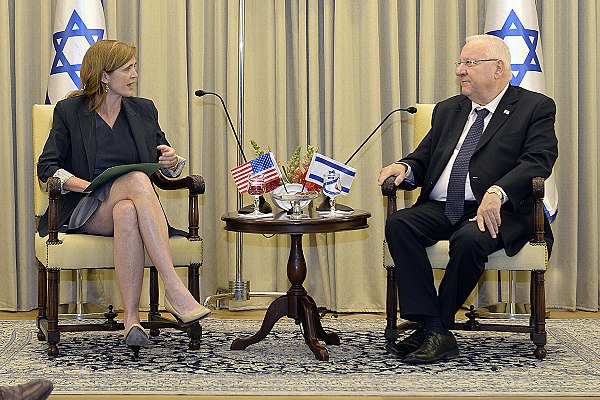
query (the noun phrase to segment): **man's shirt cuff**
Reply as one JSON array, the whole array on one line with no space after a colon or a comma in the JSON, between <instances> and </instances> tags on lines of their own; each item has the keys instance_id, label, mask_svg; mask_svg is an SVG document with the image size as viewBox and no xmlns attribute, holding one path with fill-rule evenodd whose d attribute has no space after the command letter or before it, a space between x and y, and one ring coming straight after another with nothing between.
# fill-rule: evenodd
<instances>
[{"instance_id":1,"label":"man's shirt cuff","mask_svg":"<svg viewBox=\"0 0 600 400\"><path fill-rule=\"evenodd\" d=\"M414 175L411 168L407 163L399 161L398 161L394 163L404 165L407 169L405 173L405 175L404 182L405 180L407 184L414 185L415 184Z\"/></svg>"}]
</instances>

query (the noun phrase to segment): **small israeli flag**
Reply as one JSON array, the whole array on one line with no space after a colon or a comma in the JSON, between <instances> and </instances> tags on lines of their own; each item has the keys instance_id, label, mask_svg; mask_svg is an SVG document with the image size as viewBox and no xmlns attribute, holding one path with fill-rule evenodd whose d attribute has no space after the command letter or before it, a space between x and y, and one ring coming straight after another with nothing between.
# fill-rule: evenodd
<instances>
[{"instance_id":1,"label":"small israeli flag","mask_svg":"<svg viewBox=\"0 0 600 400\"><path fill-rule=\"evenodd\" d=\"M511 69L514 74L510 84L541 93L545 93L545 81L543 71L543 58L535 0L514 1L510 0L487 0L486 6L485 32L499 37L505 41L511 50ZM558 192L553 172L545 182L544 206L546 215L551 223L555 218L558 211Z\"/></svg>"},{"instance_id":2,"label":"small israeli flag","mask_svg":"<svg viewBox=\"0 0 600 400\"><path fill-rule=\"evenodd\" d=\"M315 153L306 174L305 180L323 186L324 180L324 175L331 171L339 172L341 185L341 194L346 195L348 194L354 178L356 174L356 169L318 153Z\"/></svg>"},{"instance_id":3,"label":"small israeli flag","mask_svg":"<svg viewBox=\"0 0 600 400\"><path fill-rule=\"evenodd\" d=\"M52 42L54 50L45 104L54 104L65 97L70 92L81 88L79 74L83 57L88 48L97 41L103 39L106 28L103 8L101 0L58 0L56 6Z\"/></svg>"}]
</instances>

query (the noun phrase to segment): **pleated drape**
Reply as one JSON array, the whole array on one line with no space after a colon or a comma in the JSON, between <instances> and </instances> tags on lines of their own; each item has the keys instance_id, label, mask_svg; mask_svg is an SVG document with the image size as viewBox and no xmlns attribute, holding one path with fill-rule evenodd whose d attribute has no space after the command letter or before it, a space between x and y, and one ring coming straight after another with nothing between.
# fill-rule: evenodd
<instances>
[{"instance_id":1,"label":"pleated drape","mask_svg":"<svg viewBox=\"0 0 600 400\"><path fill-rule=\"evenodd\" d=\"M236 234L224 232L220 215L237 208L237 194L228 170L238 164L238 150L219 100L215 96L194 97L196 88L215 92L224 97L237 130L243 135L244 151L249 158L254 157L250 139L271 150L284 163L298 146L314 145L323 154L344 162L390 110L419 103L437 102L459 92L453 68L466 36L483 32L485 1L407 0L260 0L245 0L243 97L239 97L239 0L104 0L108 38L123 40L136 46L139 71L138 95L153 99L159 111L160 122L174 148L189 161L184 172L203 175L208 190L201 200L201 229L204 242L204 264L201 274L201 296L209 296L235 278ZM561 1L537 1L545 66L546 91L558 103L556 127L560 152L556 170L560 199L559 216L553 225L556 241L547 278L547 305L569 309L598 310L599 299L598 130L600 7L599 1ZM55 0L36 1L0 0L0 109L3 228L0 232L0 248L4 261L0 266L5 285L0 294L0 310L27 310L37 306L33 245L34 225L30 192L32 186L31 105L43 102L50 68L51 38ZM304 236L303 241L308 267L307 288L320 306L341 311L380 311L384 308L385 282L382 264L385 203L375 182L379 169L406 154L412 147L412 118L397 112L350 162L358 171L349 196L340 198L341 203L372 212L368 230ZM286 236L243 235L243 279L251 281L251 291L286 291L288 283L286 274L289 240ZM87 273L86 301L119 305L120 301L112 272ZM180 195L163 195L173 225L186 227L187 219ZM496 301L496 273L489 274L472 301L484 304ZM265 307L270 299L254 298L231 306L235 308ZM73 301L72 281L66 276L61 295L63 302ZM526 281L520 281L519 298L526 299Z\"/></svg>"}]
</instances>

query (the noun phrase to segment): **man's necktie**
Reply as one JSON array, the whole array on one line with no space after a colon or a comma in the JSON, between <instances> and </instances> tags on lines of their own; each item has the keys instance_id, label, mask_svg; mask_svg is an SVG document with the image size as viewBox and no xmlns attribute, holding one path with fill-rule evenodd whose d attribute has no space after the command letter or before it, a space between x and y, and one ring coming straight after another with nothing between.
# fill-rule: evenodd
<instances>
[{"instance_id":1,"label":"man's necktie","mask_svg":"<svg viewBox=\"0 0 600 400\"><path fill-rule=\"evenodd\" d=\"M475 121L469 130L464 140L452 167L447 190L447 196L445 208L445 214L449 221L454 224L460 219L464 211L465 189L466 178L468 171L470 159L483 132L484 128L484 120L489 112L487 109L484 108L476 110L477 116Z\"/></svg>"}]
</instances>

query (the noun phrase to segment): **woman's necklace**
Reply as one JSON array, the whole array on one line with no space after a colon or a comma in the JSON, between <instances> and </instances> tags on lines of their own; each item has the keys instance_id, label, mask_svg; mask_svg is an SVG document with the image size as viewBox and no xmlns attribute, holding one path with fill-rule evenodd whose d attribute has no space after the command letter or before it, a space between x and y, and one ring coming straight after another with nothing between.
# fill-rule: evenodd
<instances>
[{"instance_id":1,"label":"woman's necklace","mask_svg":"<svg viewBox=\"0 0 600 400\"><path fill-rule=\"evenodd\" d=\"M106 111L98 110L98 113L101 117L111 128L112 129L120 111L120 108L114 112L112 116L105 112Z\"/></svg>"}]
</instances>

